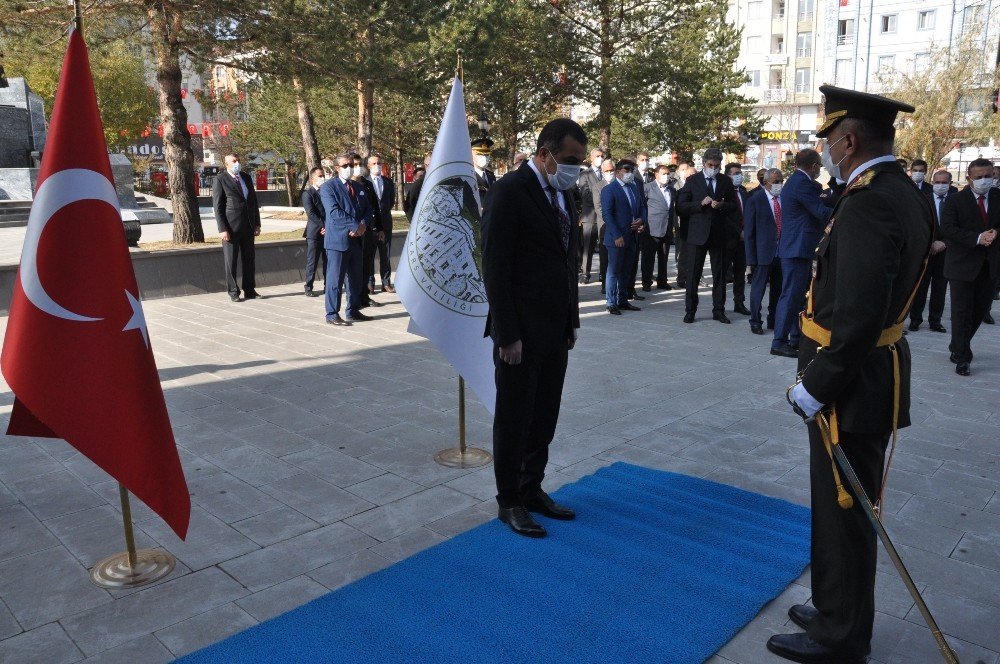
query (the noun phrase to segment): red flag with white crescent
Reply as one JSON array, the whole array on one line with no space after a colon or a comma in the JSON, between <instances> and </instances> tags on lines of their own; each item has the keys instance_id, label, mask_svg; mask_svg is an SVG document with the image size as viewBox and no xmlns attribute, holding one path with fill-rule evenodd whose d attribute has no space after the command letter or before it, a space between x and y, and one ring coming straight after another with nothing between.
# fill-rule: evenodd
<instances>
[{"instance_id":1,"label":"red flag with white crescent","mask_svg":"<svg viewBox=\"0 0 1000 664\"><path fill-rule=\"evenodd\" d=\"M78 31L72 31L64 60L34 200L31 208L18 276L15 282L0 367L16 397L7 434L64 439L125 486L165 520L182 539L186 534L190 516L190 501L155 364L133 268L128 251L84 40Z\"/></svg>"}]
</instances>

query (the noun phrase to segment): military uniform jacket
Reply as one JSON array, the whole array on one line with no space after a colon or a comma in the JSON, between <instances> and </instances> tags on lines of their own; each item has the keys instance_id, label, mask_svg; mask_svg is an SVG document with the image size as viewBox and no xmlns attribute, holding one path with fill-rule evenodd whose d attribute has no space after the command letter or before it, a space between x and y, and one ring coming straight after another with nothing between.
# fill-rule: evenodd
<instances>
[{"instance_id":1,"label":"military uniform jacket","mask_svg":"<svg viewBox=\"0 0 1000 664\"><path fill-rule=\"evenodd\" d=\"M798 364L804 387L819 403L836 404L841 430L861 433L889 433L892 429L893 401L893 369L890 348L876 346L882 330L893 326L900 317L918 281L933 237L933 215L926 199L895 161L878 163L857 177L838 201L825 234L816 249L812 289L814 322L831 331L831 345L817 352L817 343L803 336ZM911 354L905 336L896 344L900 362L900 396L899 427L909 426Z\"/></svg>"}]
</instances>

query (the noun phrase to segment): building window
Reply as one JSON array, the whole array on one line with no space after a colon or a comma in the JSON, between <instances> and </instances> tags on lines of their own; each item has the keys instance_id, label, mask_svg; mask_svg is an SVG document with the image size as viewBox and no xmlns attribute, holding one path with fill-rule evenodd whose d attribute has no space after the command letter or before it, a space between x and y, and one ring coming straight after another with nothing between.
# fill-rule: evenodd
<instances>
[{"instance_id":1,"label":"building window","mask_svg":"<svg viewBox=\"0 0 1000 664\"><path fill-rule=\"evenodd\" d=\"M884 34L895 33L897 29L897 15L893 14L894 15L885 15L881 16L881 33Z\"/></svg>"},{"instance_id":2,"label":"building window","mask_svg":"<svg viewBox=\"0 0 1000 664\"><path fill-rule=\"evenodd\" d=\"M849 85L852 68L852 59L838 59L836 62L836 73L835 71L836 83L839 86L844 86Z\"/></svg>"},{"instance_id":3,"label":"building window","mask_svg":"<svg viewBox=\"0 0 1000 664\"><path fill-rule=\"evenodd\" d=\"M915 54L913 62L914 66L914 74L920 74L926 72L930 66L930 53L925 52Z\"/></svg>"},{"instance_id":4,"label":"building window","mask_svg":"<svg viewBox=\"0 0 1000 664\"><path fill-rule=\"evenodd\" d=\"M895 55L885 55L883 56L879 56L877 62L877 67L878 71L888 71L894 69L895 65Z\"/></svg>"},{"instance_id":5,"label":"building window","mask_svg":"<svg viewBox=\"0 0 1000 664\"><path fill-rule=\"evenodd\" d=\"M747 82L745 86L753 88L760 88L760 70L750 70L746 72L747 78Z\"/></svg>"},{"instance_id":6,"label":"building window","mask_svg":"<svg viewBox=\"0 0 1000 664\"><path fill-rule=\"evenodd\" d=\"M843 45L852 43L854 38L854 19L843 19L838 21L838 34L837 41L838 45Z\"/></svg>"},{"instance_id":7,"label":"building window","mask_svg":"<svg viewBox=\"0 0 1000 664\"><path fill-rule=\"evenodd\" d=\"M749 54L755 54L760 52L761 40L761 36L748 36L746 39L746 52Z\"/></svg>"},{"instance_id":8,"label":"building window","mask_svg":"<svg viewBox=\"0 0 1000 664\"><path fill-rule=\"evenodd\" d=\"M812 49L813 37L812 33L798 33L797 37L796 50L797 57L812 57Z\"/></svg>"},{"instance_id":9,"label":"building window","mask_svg":"<svg viewBox=\"0 0 1000 664\"><path fill-rule=\"evenodd\" d=\"M215 71L215 75L217 79L222 79L225 75L225 66L217 65Z\"/></svg>"},{"instance_id":10,"label":"building window","mask_svg":"<svg viewBox=\"0 0 1000 664\"><path fill-rule=\"evenodd\" d=\"M758 0L748 2L747 7L747 15L748 19L757 19L761 17L763 1Z\"/></svg>"},{"instance_id":11,"label":"building window","mask_svg":"<svg viewBox=\"0 0 1000 664\"><path fill-rule=\"evenodd\" d=\"M963 30L969 30L981 24L982 9L982 5L971 5L965 7L963 13Z\"/></svg>"},{"instance_id":12,"label":"building window","mask_svg":"<svg viewBox=\"0 0 1000 664\"><path fill-rule=\"evenodd\" d=\"M935 10L930 10L928 11L920 11L918 15L918 29L923 30L929 30L935 27Z\"/></svg>"},{"instance_id":13,"label":"building window","mask_svg":"<svg viewBox=\"0 0 1000 664\"><path fill-rule=\"evenodd\" d=\"M784 36L780 35L772 35L772 44L771 53L777 55L784 54L785 51L784 46Z\"/></svg>"},{"instance_id":14,"label":"building window","mask_svg":"<svg viewBox=\"0 0 1000 664\"><path fill-rule=\"evenodd\" d=\"M798 0L798 20L803 21L810 20L813 18L814 4L814 0Z\"/></svg>"},{"instance_id":15,"label":"building window","mask_svg":"<svg viewBox=\"0 0 1000 664\"><path fill-rule=\"evenodd\" d=\"M779 66L780 67L771 67L769 74L769 87L772 89L780 89L784 88L784 68Z\"/></svg>"},{"instance_id":16,"label":"building window","mask_svg":"<svg viewBox=\"0 0 1000 664\"><path fill-rule=\"evenodd\" d=\"M798 93L807 93L811 91L811 68L798 68L795 72L795 91Z\"/></svg>"},{"instance_id":17,"label":"building window","mask_svg":"<svg viewBox=\"0 0 1000 664\"><path fill-rule=\"evenodd\" d=\"M773 7L773 19L783 19L785 16L785 0L775 0Z\"/></svg>"}]
</instances>

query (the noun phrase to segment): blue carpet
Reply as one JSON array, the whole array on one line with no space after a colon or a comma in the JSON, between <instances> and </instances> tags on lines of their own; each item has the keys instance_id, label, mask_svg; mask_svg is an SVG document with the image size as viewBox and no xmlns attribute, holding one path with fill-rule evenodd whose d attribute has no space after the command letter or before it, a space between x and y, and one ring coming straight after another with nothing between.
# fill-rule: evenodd
<instances>
[{"instance_id":1,"label":"blue carpet","mask_svg":"<svg viewBox=\"0 0 1000 664\"><path fill-rule=\"evenodd\" d=\"M543 520L550 537L535 541L513 535L496 519L305 605L179 660L185 664L262 662L355 663L535 663L633 662L700 663L712 655L804 570L809 555L809 511L801 506L701 479L618 463L560 489L554 496L579 512L574 522Z\"/></svg>"}]
</instances>

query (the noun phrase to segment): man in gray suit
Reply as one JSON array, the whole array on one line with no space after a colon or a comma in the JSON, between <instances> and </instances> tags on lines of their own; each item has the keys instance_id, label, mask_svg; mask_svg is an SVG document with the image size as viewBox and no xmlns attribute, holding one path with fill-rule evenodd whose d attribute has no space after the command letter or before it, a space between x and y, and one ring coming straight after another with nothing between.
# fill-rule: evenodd
<instances>
[{"instance_id":1,"label":"man in gray suit","mask_svg":"<svg viewBox=\"0 0 1000 664\"><path fill-rule=\"evenodd\" d=\"M649 232L643 243L641 256L642 286L644 291L650 292L653 280L653 262L657 263L656 289L661 290L672 290L667 274L667 259L675 225L675 192L669 182L670 176L668 166L664 164L657 167L654 180L645 184L648 212Z\"/></svg>"},{"instance_id":2,"label":"man in gray suit","mask_svg":"<svg viewBox=\"0 0 1000 664\"><path fill-rule=\"evenodd\" d=\"M581 207L580 223L582 232L580 234L581 242L578 257L578 271L581 282L585 284L590 283L594 251L597 249L597 216L600 205L598 199L596 205L592 192L593 188L601 182L600 169L604 159L604 151L599 148L590 152L591 166L582 171L577 183L580 195Z\"/></svg>"},{"instance_id":3,"label":"man in gray suit","mask_svg":"<svg viewBox=\"0 0 1000 664\"><path fill-rule=\"evenodd\" d=\"M599 272L602 294L606 293L605 284L606 270L608 262L607 249L604 244L604 221L600 199L603 188L615 178L615 162L609 158L604 158L600 170L601 176L591 188L592 200L595 211L598 238L597 243L599 258Z\"/></svg>"}]
</instances>

